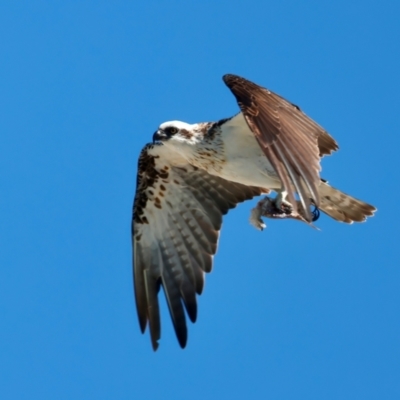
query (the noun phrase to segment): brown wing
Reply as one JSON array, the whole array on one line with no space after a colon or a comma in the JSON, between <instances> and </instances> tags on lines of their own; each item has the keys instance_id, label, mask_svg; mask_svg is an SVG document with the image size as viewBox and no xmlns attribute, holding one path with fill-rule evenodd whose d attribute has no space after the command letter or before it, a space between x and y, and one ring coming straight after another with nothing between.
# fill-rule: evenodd
<instances>
[{"instance_id":1,"label":"brown wing","mask_svg":"<svg viewBox=\"0 0 400 400\"><path fill-rule=\"evenodd\" d=\"M296 208L295 192L298 194L308 220L311 221L312 217L309 209L310 199L318 206L319 202L318 188L320 180L319 174L320 168L320 157L334 151L338 148L335 140L317 124L303 113L297 106L287 101L278 95L243 78L233 75L226 75L222 78L235 96L247 123L254 134L260 146L280 177L283 189L288 192L288 198L292 205Z\"/></svg>"},{"instance_id":2,"label":"brown wing","mask_svg":"<svg viewBox=\"0 0 400 400\"><path fill-rule=\"evenodd\" d=\"M157 349L161 331L158 297L158 290L163 286L177 338L183 349L187 343L187 328L184 307L191 321L195 322L197 315L196 293L201 294L204 282L204 272L211 272L213 255L215 254L223 215L240 202L261 194L262 189L237 184L209 174L188 164L176 166L170 164L166 146L154 148L150 145L143 150L139 160L137 191L134 203L132 229L134 284L137 309L141 331L145 331L148 321L153 349Z\"/></svg>"}]
</instances>

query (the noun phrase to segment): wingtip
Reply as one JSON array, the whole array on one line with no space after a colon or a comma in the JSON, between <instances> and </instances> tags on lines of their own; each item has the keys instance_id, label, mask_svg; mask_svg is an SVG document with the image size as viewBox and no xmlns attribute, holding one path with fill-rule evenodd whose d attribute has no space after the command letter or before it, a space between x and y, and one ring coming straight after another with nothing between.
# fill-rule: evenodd
<instances>
[{"instance_id":1,"label":"wingtip","mask_svg":"<svg viewBox=\"0 0 400 400\"><path fill-rule=\"evenodd\" d=\"M159 346L159 344L157 340L153 341L152 339L152 347L154 352L156 352L158 350Z\"/></svg>"},{"instance_id":2,"label":"wingtip","mask_svg":"<svg viewBox=\"0 0 400 400\"><path fill-rule=\"evenodd\" d=\"M225 74L225 76L224 74L222 78L224 82L224 83L228 85L231 80L238 77L237 75L231 74Z\"/></svg>"},{"instance_id":3,"label":"wingtip","mask_svg":"<svg viewBox=\"0 0 400 400\"><path fill-rule=\"evenodd\" d=\"M187 344L187 336L186 338L182 338L178 337L178 341L179 345L183 351L183 348L184 350ZM153 351L156 352L158 350L159 346L159 345L158 341L153 341L151 342Z\"/></svg>"},{"instance_id":4,"label":"wingtip","mask_svg":"<svg viewBox=\"0 0 400 400\"><path fill-rule=\"evenodd\" d=\"M185 348L187 344L187 337L182 338L178 337L178 341L181 348L181 349L185 349Z\"/></svg>"},{"instance_id":5,"label":"wingtip","mask_svg":"<svg viewBox=\"0 0 400 400\"><path fill-rule=\"evenodd\" d=\"M185 335L177 335L178 342L181 349L185 349L185 348L187 344L187 334ZM153 351L155 352L157 351L159 347L159 343L158 340L152 339L151 342Z\"/></svg>"},{"instance_id":6,"label":"wingtip","mask_svg":"<svg viewBox=\"0 0 400 400\"><path fill-rule=\"evenodd\" d=\"M145 333L147 325L147 319L144 319L139 317L139 324L142 335L143 334Z\"/></svg>"}]
</instances>

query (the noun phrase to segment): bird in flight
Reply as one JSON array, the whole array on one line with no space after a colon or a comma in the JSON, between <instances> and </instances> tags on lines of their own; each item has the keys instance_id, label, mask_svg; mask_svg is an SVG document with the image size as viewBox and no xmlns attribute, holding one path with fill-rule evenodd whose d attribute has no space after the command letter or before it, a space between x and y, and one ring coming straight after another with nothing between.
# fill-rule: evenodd
<instances>
[{"instance_id":1,"label":"bird in flight","mask_svg":"<svg viewBox=\"0 0 400 400\"><path fill-rule=\"evenodd\" d=\"M153 136L153 143L145 145L139 157L136 193L133 206L132 233L134 289L140 328L143 333L148 323L153 350L157 350L161 332L158 292L163 287L178 342L183 349L187 342L186 314L192 322L196 322L197 312L196 295L202 294L205 273L211 271L222 222L222 216L239 203L272 191L276 192L276 198L264 197L251 212L250 222L259 230L265 227L261 217L298 219L310 224L318 217L320 210L337 221L348 223L363 221L375 212L375 207L335 189L320 177L320 159L338 149L337 143L324 129L302 112L300 108L269 90L236 75L224 75L223 80L236 98L241 111L233 117L213 122L190 124L178 121L172 121L161 124Z\"/></svg>"}]
</instances>

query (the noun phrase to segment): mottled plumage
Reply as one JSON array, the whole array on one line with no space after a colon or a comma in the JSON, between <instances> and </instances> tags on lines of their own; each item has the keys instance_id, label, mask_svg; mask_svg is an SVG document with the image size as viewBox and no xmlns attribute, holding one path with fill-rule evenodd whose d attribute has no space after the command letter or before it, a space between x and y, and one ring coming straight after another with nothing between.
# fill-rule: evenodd
<instances>
[{"instance_id":1,"label":"mottled plumage","mask_svg":"<svg viewBox=\"0 0 400 400\"><path fill-rule=\"evenodd\" d=\"M278 194L276 199L260 200L251 221L258 229L263 227L261 216L272 216L271 211L280 218L291 217L311 223L315 216L309 207L314 205L336 220L349 223L363 221L375 211L374 207L343 193L327 184L319 175L321 157L338 150L337 143L326 131L308 117L296 106L270 91L237 76L227 74L223 79L237 99L241 112L234 117L211 123L189 124L178 121L167 122L161 125L153 137L154 143L145 146L139 158L137 188L133 209L132 232L134 281L137 310L141 329L144 333L148 322L153 348L157 349L161 333L158 291L163 286L176 334L181 347L185 347L187 340L186 313L192 322L196 321L197 311L196 295L202 292L205 272L210 272L222 222L222 216L239 203L273 190Z\"/></svg>"}]
</instances>

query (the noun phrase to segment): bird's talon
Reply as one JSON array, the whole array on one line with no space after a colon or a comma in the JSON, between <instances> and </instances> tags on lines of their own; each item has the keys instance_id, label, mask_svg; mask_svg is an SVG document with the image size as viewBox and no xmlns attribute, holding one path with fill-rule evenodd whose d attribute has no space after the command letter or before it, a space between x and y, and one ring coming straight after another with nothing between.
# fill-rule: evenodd
<instances>
[{"instance_id":1,"label":"bird's talon","mask_svg":"<svg viewBox=\"0 0 400 400\"><path fill-rule=\"evenodd\" d=\"M281 213L288 215L292 214L293 210L293 206L288 202L283 200L278 197L273 200L273 202L277 211Z\"/></svg>"}]
</instances>

